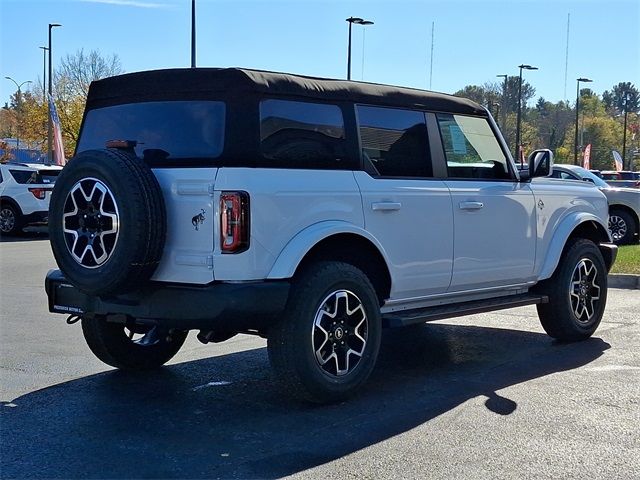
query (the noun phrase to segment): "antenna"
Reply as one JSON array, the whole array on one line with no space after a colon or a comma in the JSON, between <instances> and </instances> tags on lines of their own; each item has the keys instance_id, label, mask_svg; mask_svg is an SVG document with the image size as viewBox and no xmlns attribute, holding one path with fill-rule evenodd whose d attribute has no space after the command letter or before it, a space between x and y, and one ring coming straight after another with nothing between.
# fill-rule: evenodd
<instances>
[{"instance_id":1,"label":"antenna","mask_svg":"<svg viewBox=\"0 0 640 480\"><path fill-rule=\"evenodd\" d=\"M434 41L434 36L435 22L432 22L431 40L431 44L430 65L430 72L429 83L429 87L430 91L432 89L433 67L433 63Z\"/></svg>"},{"instance_id":2,"label":"antenna","mask_svg":"<svg viewBox=\"0 0 640 480\"><path fill-rule=\"evenodd\" d=\"M564 90L564 98L568 103L567 94L567 84L568 72L569 50L569 43L570 21L570 13L568 13L567 17L567 21L566 44L565 67Z\"/></svg>"}]
</instances>

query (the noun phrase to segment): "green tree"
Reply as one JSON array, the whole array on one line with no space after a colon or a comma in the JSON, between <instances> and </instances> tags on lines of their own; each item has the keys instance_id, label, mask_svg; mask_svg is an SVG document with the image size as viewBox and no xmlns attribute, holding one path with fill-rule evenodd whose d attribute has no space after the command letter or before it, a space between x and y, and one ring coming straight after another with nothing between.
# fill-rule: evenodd
<instances>
[{"instance_id":1,"label":"green tree","mask_svg":"<svg viewBox=\"0 0 640 480\"><path fill-rule=\"evenodd\" d=\"M625 93L628 93L627 111L630 112L640 113L640 93L636 87L630 82L621 82L613 87L611 91L605 91L602 96L603 101L608 111L612 114L622 114L625 110Z\"/></svg>"}]
</instances>

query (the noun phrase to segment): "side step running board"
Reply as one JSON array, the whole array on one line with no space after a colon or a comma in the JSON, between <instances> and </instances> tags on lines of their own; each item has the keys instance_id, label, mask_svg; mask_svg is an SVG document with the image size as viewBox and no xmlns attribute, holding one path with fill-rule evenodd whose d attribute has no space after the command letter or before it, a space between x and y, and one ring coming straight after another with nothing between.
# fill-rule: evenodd
<instances>
[{"instance_id":1,"label":"side step running board","mask_svg":"<svg viewBox=\"0 0 640 480\"><path fill-rule=\"evenodd\" d=\"M479 300L475 301L424 308L415 310L401 311L384 314L382 320L384 327L398 327L455 317L487 312L504 309L549 302L547 296L531 294L522 294L503 297Z\"/></svg>"}]
</instances>

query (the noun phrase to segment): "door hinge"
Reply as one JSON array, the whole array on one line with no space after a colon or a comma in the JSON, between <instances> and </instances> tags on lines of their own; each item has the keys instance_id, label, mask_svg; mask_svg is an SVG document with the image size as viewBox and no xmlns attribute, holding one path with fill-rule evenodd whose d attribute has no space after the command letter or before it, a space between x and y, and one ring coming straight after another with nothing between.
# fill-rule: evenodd
<instances>
[{"instance_id":1,"label":"door hinge","mask_svg":"<svg viewBox=\"0 0 640 480\"><path fill-rule=\"evenodd\" d=\"M212 255L208 255L206 259L206 262L208 269L213 269L214 263L214 258Z\"/></svg>"}]
</instances>

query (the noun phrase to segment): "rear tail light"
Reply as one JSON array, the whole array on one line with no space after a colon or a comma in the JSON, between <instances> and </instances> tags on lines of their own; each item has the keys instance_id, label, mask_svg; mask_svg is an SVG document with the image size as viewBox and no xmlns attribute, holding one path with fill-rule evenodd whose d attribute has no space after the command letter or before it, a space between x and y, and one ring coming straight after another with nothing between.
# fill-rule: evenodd
<instances>
[{"instance_id":1,"label":"rear tail light","mask_svg":"<svg viewBox=\"0 0 640 480\"><path fill-rule=\"evenodd\" d=\"M222 253L241 253L249 248L250 215L249 212L249 195L245 192L222 192L220 198L220 217L221 239L221 249Z\"/></svg>"},{"instance_id":2,"label":"rear tail light","mask_svg":"<svg viewBox=\"0 0 640 480\"><path fill-rule=\"evenodd\" d=\"M46 191L47 193L48 189L40 188L28 188L28 189L34 196L36 198L40 200L44 200L46 196Z\"/></svg>"}]
</instances>

